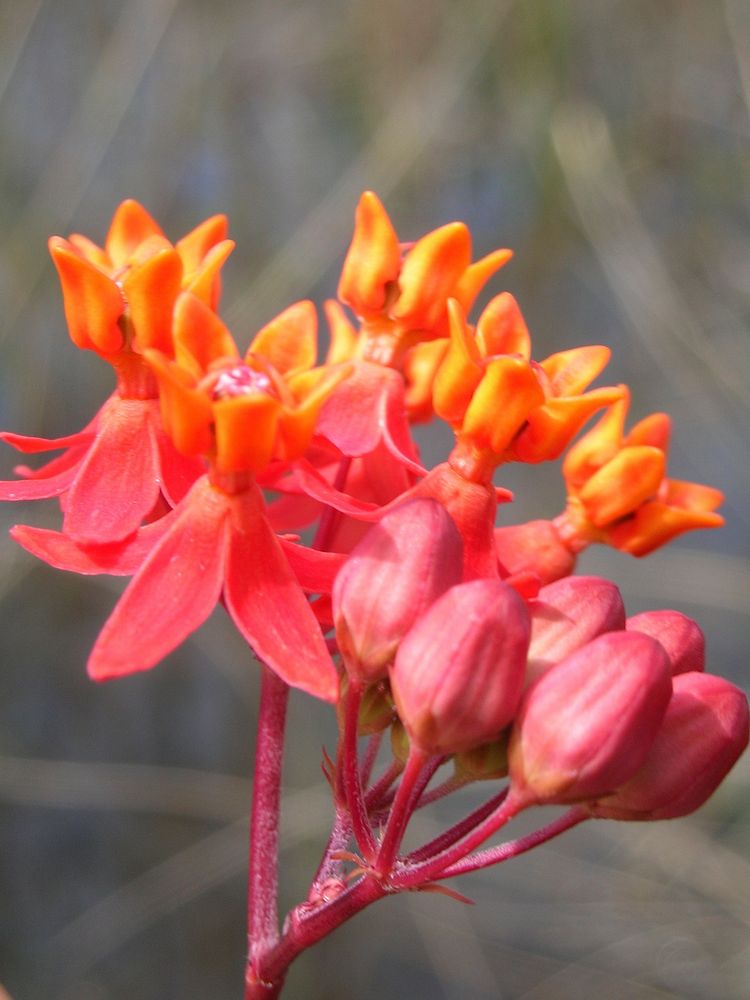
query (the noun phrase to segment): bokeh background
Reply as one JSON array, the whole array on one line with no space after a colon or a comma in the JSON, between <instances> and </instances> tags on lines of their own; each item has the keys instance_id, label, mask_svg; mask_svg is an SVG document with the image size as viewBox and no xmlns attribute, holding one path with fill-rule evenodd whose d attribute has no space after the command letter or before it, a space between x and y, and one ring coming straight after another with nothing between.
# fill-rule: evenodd
<instances>
[{"instance_id":1,"label":"bokeh background","mask_svg":"<svg viewBox=\"0 0 750 1000\"><path fill-rule=\"evenodd\" d=\"M671 475L716 484L727 492L725 531L691 535L641 563L607 551L589 552L580 567L618 580L631 611L673 606L699 618L707 634L711 669L748 686L750 437L749 265L750 7L741 0L379 0L64 0L4 0L0 5L0 427L51 436L78 430L111 390L110 369L68 342L46 236L81 231L101 242L116 204L128 195L143 201L174 239L217 210L228 212L237 248L226 269L223 312L241 344L291 300L333 295L360 190L377 190L405 240L458 217L471 225L477 256L507 244L517 256L491 285L517 295L534 336L536 357L585 342L613 347L608 381L628 381L634 389L633 419L662 408L675 416ZM55 504L3 508L0 547L0 981L15 1000L219 1000L240 996L243 969L247 803L258 686L252 658L220 613L154 672L98 687L85 678L86 655L121 584L58 574L13 548L4 529L17 521L56 526ZM750 995L750 766L745 759L710 803L693 818L661 825L591 824L516 862L455 883L478 904L471 908L434 896L411 895L381 903L299 960L289 980L289 999L366 1000L408 994L416 1000L563 1000L580 997L742 999ZM334 743L330 710L293 698L285 786L283 889L287 906L301 897L325 836L330 806L319 769L320 747ZM517 490L518 502L502 516L520 520L557 513L563 498L557 469L510 469L501 481ZM422 437L430 462L444 456L447 436ZM452 814L449 804L420 820L421 837ZM0 475L9 477L15 456L4 449Z\"/></svg>"}]
</instances>

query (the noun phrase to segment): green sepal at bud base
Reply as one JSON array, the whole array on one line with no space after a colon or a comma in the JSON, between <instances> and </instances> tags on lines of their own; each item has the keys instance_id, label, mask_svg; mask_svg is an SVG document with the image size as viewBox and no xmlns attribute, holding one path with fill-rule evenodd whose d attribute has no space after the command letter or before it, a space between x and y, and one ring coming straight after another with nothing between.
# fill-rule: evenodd
<instances>
[{"instance_id":1,"label":"green sepal at bud base","mask_svg":"<svg viewBox=\"0 0 750 1000\"><path fill-rule=\"evenodd\" d=\"M508 733L506 732L499 738L466 751L455 754L453 760L455 777L458 782L465 783L484 780L496 780L506 777L508 773Z\"/></svg>"},{"instance_id":2,"label":"green sepal at bud base","mask_svg":"<svg viewBox=\"0 0 750 1000\"><path fill-rule=\"evenodd\" d=\"M396 720L391 727L390 736L392 754L395 760L404 767L409 757L410 749L410 742L409 737L403 724L400 720Z\"/></svg>"},{"instance_id":3,"label":"green sepal at bud base","mask_svg":"<svg viewBox=\"0 0 750 1000\"><path fill-rule=\"evenodd\" d=\"M399 715L413 744L426 754L451 754L467 750L493 739L510 723L518 705L523 684L530 631L529 616L523 601L512 587L497 579L479 579L455 586L442 595L417 622L402 642L390 673L392 691Z\"/></svg>"},{"instance_id":4,"label":"green sepal at bud base","mask_svg":"<svg viewBox=\"0 0 750 1000\"><path fill-rule=\"evenodd\" d=\"M380 680L366 689L359 707L358 722L358 736L372 735L382 732L392 724L396 716L395 706L387 680Z\"/></svg>"},{"instance_id":5,"label":"green sepal at bud base","mask_svg":"<svg viewBox=\"0 0 750 1000\"><path fill-rule=\"evenodd\" d=\"M521 809L534 803L569 804L608 794L629 779L644 762L664 716L672 693L672 679L668 657L658 641L637 632L620 631L601 635L544 673L526 692L512 730L509 747L511 790L509 796Z\"/></svg>"},{"instance_id":6,"label":"green sepal at bud base","mask_svg":"<svg viewBox=\"0 0 750 1000\"><path fill-rule=\"evenodd\" d=\"M447 511L434 499L420 498L411 500L389 511L359 542L336 577L333 589L333 611L337 640L348 675L368 685L385 677L400 642L416 620L441 594L462 578L463 548L460 534Z\"/></svg>"}]
</instances>

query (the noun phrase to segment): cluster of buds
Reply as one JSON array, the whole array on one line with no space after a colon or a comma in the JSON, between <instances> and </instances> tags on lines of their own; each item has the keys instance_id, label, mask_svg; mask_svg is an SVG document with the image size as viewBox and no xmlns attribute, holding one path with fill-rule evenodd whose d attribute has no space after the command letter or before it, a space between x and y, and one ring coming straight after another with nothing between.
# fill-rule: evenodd
<instances>
[{"instance_id":1,"label":"cluster of buds","mask_svg":"<svg viewBox=\"0 0 750 1000\"><path fill-rule=\"evenodd\" d=\"M401 242L379 198L368 191L360 201L336 299L323 305L331 338L326 358L318 364L318 312L311 301L295 302L259 331L242 352L218 314L221 268L232 248L224 217L211 218L173 245L141 205L125 201L115 214L103 247L80 235L50 240L71 340L113 366L116 389L83 430L50 440L4 432L1 439L23 453L62 452L40 467L17 466L18 479L0 484L0 500L58 499L63 513L60 532L19 524L11 534L27 550L58 569L133 577L95 642L87 668L98 681L153 667L199 626L220 601L263 667L251 859L251 944L246 997L276 996L293 956L382 894L415 889L449 892L441 880L512 857L590 817L648 820L683 815L703 804L748 743L748 703L739 688L704 671L703 636L697 625L675 610L626 616L619 590L606 579L572 576L579 552L596 542L642 557L688 529L719 527L721 494L711 487L666 478L669 418L655 413L624 433L630 394L624 385L589 388L610 360L604 346L573 347L536 362L528 327L512 294L496 294L472 324L468 315L485 284L512 256L501 248L473 262L470 232L463 223L453 222L408 243ZM306 900L277 928L275 863L284 696L290 686L337 705L340 733L338 752L323 765L333 791L335 819L331 838ZM546 520L496 526L498 505L514 498L493 479L506 462L538 463L561 458L568 499L564 510ZM489 801L428 844L405 854L401 843L413 811L478 779L493 783ZM564 816L529 836L476 852L477 848L519 812L540 805L567 806ZM456 438L447 460L427 470L412 435L413 423L444 420ZM373 778L385 731L391 731L391 762ZM595 413L599 423L574 441Z\"/></svg>"}]
</instances>

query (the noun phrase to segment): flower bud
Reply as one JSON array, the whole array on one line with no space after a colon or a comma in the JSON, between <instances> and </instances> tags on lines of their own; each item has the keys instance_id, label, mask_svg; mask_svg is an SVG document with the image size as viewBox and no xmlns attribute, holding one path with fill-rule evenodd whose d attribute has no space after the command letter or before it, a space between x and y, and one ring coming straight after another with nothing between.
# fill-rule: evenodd
<instances>
[{"instance_id":1,"label":"flower bud","mask_svg":"<svg viewBox=\"0 0 750 1000\"><path fill-rule=\"evenodd\" d=\"M412 742L422 751L429 754L452 754L470 749L495 738L514 716L522 688L530 629L526 606L512 587L497 579L481 579L455 586L438 599L416 623L400 645L391 673L391 685L397 709Z\"/></svg>"},{"instance_id":2,"label":"flower bud","mask_svg":"<svg viewBox=\"0 0 750 1000\"><path fill-rule=\"evenodd\" d=\"M629 631L637 631L657 639L665 649L671 664L673 675L704 670L705 662L705 638L702 631L696 622L678 611L670 610L658 610L646 612L629 617L624 626Z\"/></svg>"},{"instance_id":3,"label":"flower bud","mask_svg":"<svg viewBox=\"0 0 750 1000\"><path fill-rule=\"evenodd\" d=\"M579 576L566 578L543 587L534 601L530 603L531 631L527 671L527 682L532 681L569 655L601 634L622 630L625 626L625 610L619 590L614 584L604 578Z\"/></svg>"},{"instance_id":4,"label":"flower bud","mask_svg":"<svg viewBox=\"0 0 750 1000\"><path fill-rule=\"evenodd\" d=\"M671 694L671 677L667 655L657 641L635 632L616 631L598 637L543 674L526 692L512 731L509 748L511 794L522 808L535 802L566 804L609 793L631 777L644 761L664 716Z\"/></svg>"},{"instance_id":5,"label":"flower bud","mask_svg":"<svg viewBox=\"0 0 750 1000\"><path fill-rule=\"evenodd\" d=\"M674 818L688 814L701 806L713 793L748 744L749 719L747 698L741 690L722 678L698 672L681 673L673 679L673 694L661 726L644 762L638 771L612 794L592 804L588 809L594 817L624 820L653 820Z\"/></svg>"},{"instance_id":6,"label":"flower bud","mask_svg":"<svg viewBox=\"0 0 750 1000\"><path fill-rule=\"evenodd\" d=\"M401 640L418 617L446 590L461 579L463 560L462 540L454 523L444 508L435 500L419 498L400 505L385 515L357 545L336 577L333 590L333 606L337 640L349 675L370 684L384 677Z\"/></svg>"},{"instance_id":7,"label":"flower bud","mask_svg":"<svg viewBox=\"0 0 750 1000\"><path fill-rule=\"evenodd\" d=\"M543 584L547 584L570 575L574 571L576 563L576 554L565 544L553 522L548 520L534 520L526 523L496 527L494 533L497 555L505 575L513 575L522 572L531 572L539 576Z\"/></svg>"}]
</instances>

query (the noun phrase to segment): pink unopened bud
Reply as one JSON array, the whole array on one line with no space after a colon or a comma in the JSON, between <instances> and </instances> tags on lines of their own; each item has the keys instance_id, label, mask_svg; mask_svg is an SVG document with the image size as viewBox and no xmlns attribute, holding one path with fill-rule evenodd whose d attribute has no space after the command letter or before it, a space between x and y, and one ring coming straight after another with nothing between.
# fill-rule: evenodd
<instances>
[{"instance_id":1,"label":"pink unopened bud","mask_svg":"<svg viewBox=\"0 0 750 1000\"><path fill-rule=\"evenodd\" d=\"M414 745L427 754L455 753L470 749L495 738L514 716L522 688L530 629L526 606L513 588L497 579L482 579L452 587L420 618L400 645L391 673L391 685L398 712Z\"/></svg>"},{"instance_id":2,"label":"pink unopened bud","mask_svg":"<svg viewBox=\"0 0 750 1000\"><path fill-rule=\"evenodd\" d=\"M434 500L419 498L398 506L383 517L357 545L336 577L333 590L333 607L337 641L349 675L367 683L377 681L386 675L401 640L419 616L442 594L462 578L463 550L460 534L445 508Z\"/></svg>"},{"instance_id":3,"label":"pink unopened bud","mask_svg":"<svg viewBox=\"0 0 750 1000\"><path fill-rule=\"evenodd\" d=\"M668 659L659 642L641 634L620 631L599 636L542 675L525 693L511 736L509 750L511 794L521 808L536 802L565 804L603 795L623 784L641 766L655 738L670 699L672 685Z\"/></svg>"},{"instance_id":4,"label":"pink unopened bud","mask_svg":"<svg viewBox=\"0 0 750 1000\"><path fill-rule=\"evenodd\" d=\"M622 630L625 626L625 610L619 590L614 584L602 577L567 577L544 587L530 606L532 628L527 671L527 683L534 680L557 663L601 634Z\"/></svg>"},{"instance_id":5,"label":"pink unopened bud","mask_svg":"<svg viewBox=\"0 0 750 1000\"><path fill-rule=\"evenodd\" d=\"M681 674L673 679L673 694L661 726L644 763L636 773L612 794L591 805L588 810L596 817L624 820L653 820L673 818L686 815L698 808L711 796L748 744L750 726L747 699L743 692L721 677L695 672Z\"/></svg>"},{"instance_id":6,"label":"pink unopened bud","mask_svg":"<svg viewBox=\"0 0 750 1000\"><path fill-rule=\"evenodd\" d=\"M564 542L553 522L546 520L534 520L523 524L503 526L495 529L494 533L498 559L504 570L504 577L524 572L534 573L546 584L570 575L574 570L576 562L576 555Z\"/></svg>"},{"instance_id":7,"label":"pink unopened bud","mask_svg":"<svg viewBox=\"0 0 750 1000\"><path fill-rule=\"evenodd\" d=\"M628 631L637 631L657 639L665 649L671 664L673 675L704 670L705 662L705 637L697 623L682 613L672 610L655 610L628 617L625 626Z\"/></svg>"}]
</instances>

